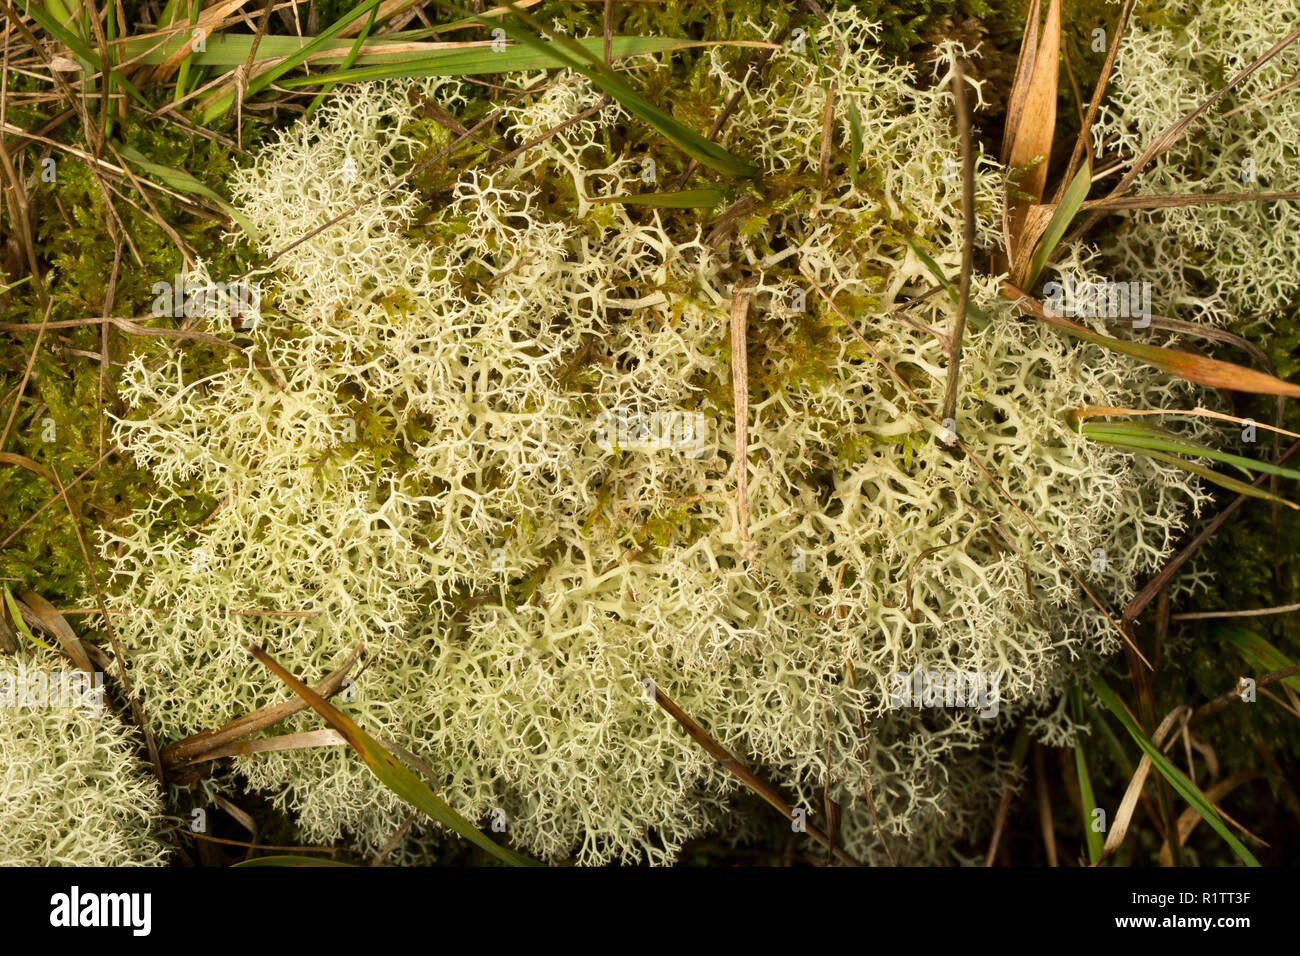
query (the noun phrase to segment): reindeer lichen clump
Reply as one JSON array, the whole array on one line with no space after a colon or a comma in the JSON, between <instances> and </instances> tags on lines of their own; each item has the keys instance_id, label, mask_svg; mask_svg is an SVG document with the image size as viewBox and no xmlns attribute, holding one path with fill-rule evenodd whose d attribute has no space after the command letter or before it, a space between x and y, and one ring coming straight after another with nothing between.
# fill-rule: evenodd
<instances>
[{"instance_id":1,"label":"reindeer lichen clump","mask_svg":"<svg viewBox=\"0 0 1300 956\"><path fill-rule=\"evenodd\" d=\"M1293 238L1300 229L1300 205L1294 201L1246 201L1185 205L1133 213L1130 227L1116 233L1117 255L1140 262L1169 307L1185 304L1207 319L1223 322L1232 316L1273 318L1300 293L1300 271L1296 268ZM1097 147L1137 155L1156 135L1198 108L1298 27L1300 7L1296 2L1197 3L1177 0L1163 6L1160 24L1133 23L1122 39L1108 98L1092 134ZM1300 190L1300 88L1293 82L1300 68L1300 47L1291 43L1228 90L1190 128L1189 135L1157 160L1138 182L1142 195L1292 193Z\"/></svg>"},{"instance_id":2,"label":"reindeer lichen clump","mask_svg":"<svg viewBox=\"0 0 1300 956\"><path fill-rule=\"evenodd\" d=\"M164 810L161 789L140 759L136 733L123 725L104 705L102 676L66 670L68 663L53 652L32 647L18 655L0 654L0 866L159 866L165 864L170 852L158 834Z\"/></svg>"},{"instance_id":3,"label":"reindeer lichen clump","mask_svg":"<svg viewBox=\"0 0 1300 956\"><path fill-rule=\"evenodd\" d=\"M203 524L181 535L145 509L102 541L117 563L115 605L171 608L169 615L124 615L119 629L150 716L165 740L217 725L283 694L244 649L256 643L312 681L363 640L370 660L344 707L363 727L411 750L439 773L442 797L472 819L503 810L510 842L545 859L672 861L683 842L714 827L730 809L737 785L644 693L646 676L728 748L806 807L821 807L824 787L844 806L841 846L868 860L884 859L863 795L870 780L885 839L902 860L949 859L951 840L982 817L1001 777L978 748L1015 707L1037 708L1120 644L1044 540L1099 593L1119 602L1168 555L1187 508L1205 500L1183 471L1081 439L1064 415L1085 404L1149 406L1184 402L1189 387L1106 350L1078 346L1015 315L989 278L976 277L974 301L990 321L968 331L955 432L1037 526L1034 531L844 326L823 291L932 410L942 405L951 304L940 294L892 314L933 279L907 239L955 275L962 227L950 96L873 52L873 27L852 11L832 13L820 68L809 55L781 52L766 83L744 86L724 50L711 49L705 67L719 97L742 91L722 141L766 173L721 227L696 214L603 201L648 190L643 152L606 153L611 132L637 125L614 104L492 169L464 172L432 202L410 183L383 191L426 152L408 87L391 83L340 96L264 150L233 182L233 194L271 255L360 202L380 198L281 255L253 328L208 325L277 367L285 382L248 363L195 382L182 364L131 363L119 389L139 412L117 423L113 436L165 485L193 479L220 504ZM305 839L383 847L409 813L348 751L331 746L239 758L239 772L295 815ZM960 709L891 707L891 678L912 671L998 675L1000 717ZM734 295L748 293L748 521L740 521L728 325ZM502 131L522 143L601 100L582 78L560 72L546 94L502 114ZM976 191L981 239L995 238L1000 173L981 161ZM451 111L464 102L457 83L429 80L414 89ZM836 84L829 169L821 169L826 80ZM862 169L850 172L851 104L860 120ZM276 732L318 728L310 711Z\"/></svg>"}]
</instances>

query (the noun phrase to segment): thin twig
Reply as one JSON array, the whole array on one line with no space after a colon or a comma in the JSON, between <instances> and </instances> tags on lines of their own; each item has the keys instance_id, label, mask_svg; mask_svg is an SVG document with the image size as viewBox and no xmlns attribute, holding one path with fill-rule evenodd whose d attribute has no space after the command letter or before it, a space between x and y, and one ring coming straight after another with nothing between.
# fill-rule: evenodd
<instances>
[{"instance_id":1,"label":"thin twig","mask_svg":"<svg viewBox=\"0 0 1300 956\"><path fill-rule=\"evenodd\" d=\"M1200 612L1182 613L1170 615L1172 620L1197 620L1221 618L1261 616L1294 612L1300 609L1300 603L1288 605L1263 608L1231 611Z\"/></svg>"},{"instance_id":2,"label":"thin twig","mask_svg":"<svg viewBox=\"0 0 1300 956\"><path fill-rule=\"evenodd\" d=\"M654 684L653 695L656 702L683 727L687 734L724 768L789 820L802 823L808 835L833 853L836 858L849 865L858 866L859 862L843 850L835 846L826 834L812 823L802 819L776 789L759 778L746 768L728 751L714 740L693 720L674 703L658 686ZM643 675L642 682L648 679Z\"/></svg>"},{"instance_id":3,"label":"thin twig","mask_svg":"<svg viewBox=\"0 0 1300 956\"><path fill-rule=\"evenodd\" d=\"M963 188L962 199L964 227L962 265L959 286L959 301L950 344L951 349L944 402L942 408L941 421L955 421L960 365L963 349L964 330L968 311L975 239L974 182L974 167L971 128L965 93L965 74L963 62L958 58L953 61L952 79L954 103L961 145L963 168Z\"/></svg>"},{"instance_id":4,"label":"thin twig","mask_svg":"<svg viewBox=\"0 0 1300 956\"><path fill-rule=\"evenodd\" d=\"M736 499L738 536L742 557L749 558L748 504L747 486L748 476L748 420L749 398L747 350L747 320L752 294L741 286L734 293L730 313L730 326L734 421L735 425Z\"/></svg>"},{"instance_id":5,"label":"thin twig","mask_svg":"<svg viewBox=\"0 0 1300 956\"><path fill-rule=\"evenodd\" d=\"M54 303L54 299L48 299L42 321L38 330L37 338L30 353L24 374L20 383L3 430L0 434L0 449L3 448L21 402L26 385L30 378L31 373Z\"/></svg>"},{"instance_id":6,"label":"thin twig","mask_svg":"<svg viewBox=\"0 0 1300 956\"><path fill-rule=\"evenodd\" d=\"M1193 713L1188 722L1188 727L1193 727L1237 702L1242 702L1240 680L1233 688L1220 696L1204 704ZM1256 680L1256 689L1261 688L1269 684L1295 676L1300 675L1300 665L1293 665L1263 675Z\"/></svg>"}]
</instances>

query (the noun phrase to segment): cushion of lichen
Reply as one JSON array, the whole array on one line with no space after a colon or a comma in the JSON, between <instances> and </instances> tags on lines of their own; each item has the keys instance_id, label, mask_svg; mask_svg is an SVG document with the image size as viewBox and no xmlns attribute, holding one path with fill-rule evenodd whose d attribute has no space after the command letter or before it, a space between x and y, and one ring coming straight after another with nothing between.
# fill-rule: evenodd
<instances>
[{"instance_id":1,"label":"cushion of lichen","mask_svg":"<svg viewBox=\"0 0 1300 956\"><path fill-rule=\"evenodd\" d=\"M1276 318L1275 310L1294 302L1300 289L1300 271L1295 268L1294 237L1300 229L1300 205L1293 201L1244 201L1137 212L1114 237L1114 251L1154 283L1156 312L1219 321ZM1096 145L1137 155L1159 133L1193 111L1300 24L1298 0L1249 0L1245 2L1178 0L1161 5L1160 17L1139 18L1122 40L1109 95L1093 133ZM1137 181L1139 194L1300 192L1300 88L1293 83L1300 66L1300 50L1294 42L1232 89Z\"/></svg>"},{"instance_id":2,"label":"cushion of lichen","mask_svg":"<svg viewBox=\"0 0 1300 956\"><path fill-rule=\"evenodd\" d=\"M109 710L97 715L90 707L72 706L3 706L0 719L0 866L156 866L165 864L169 852L157 834L163 810L162 794L147 766L138 758L138 739ZM37 670L55 676L67 664L58 654L33 648L21 659L0 653L0 697L10 698L21 673L28 680Z\"/></svg>"},{"instance_id":3,"label":"cushion of lichen","mask_svg":"<svg viewBox=\"0 0 1300 956\"><path fill-rule=\"evenodd\" d=\"M1019 706L1034 708L1119 646L1114 631L971 459L943 447L932 424L821 303L798 269L827 291L932 409L941 403L946 360L935 338L887 313L931 278L903 239L918 241L951 273L960 259L957 186L941 175L956 153L945 82L930 88L876 53L873 28L851 10L832 14L846 58L822 61L839 88L827 189L817 186L825 91L809 58L781 52L768 83L744 89L722 142L765 167L767 190L716 249L706 241L714 225L593 199L645 191L642 156L669 151L613 107L554 136L500 170L460 174L438 194L402 187L282 256L269 282L278 306L247 337L223 328L285 370L286 388L243 366L195 384L183 364L130 363L120 389L136 410L113 433L164 488L196 485L221 505L201 527L182 534L157 516L168 496L102 536L117 560L113 604L173 609L169 615L123 615L120 630L150 717L165 740L217 725L284 693L244 650L261 643L292 670L314 681L363 640L371 660L346 708L363 726L414 751L440 774L443 797L473 819L504 808L514 845L549 859L670 861L683 842L724 820L736 783L641 694L646 674L738 756L813 809L829 790L845 807L842 845L869 860L883 859L862 797L869 772L890 846L906 861L948 859L950 838L986 820L1002 776L978 746ZM1190 507L1205 499L1181 471L1085 442L1063 418L1081 404L1164 406L1194 400L1188 386L1022 321L979 279L975 301L993 321L967 333L958 432L1068 563L1085 570L1100 547L1108 562L1089 584L1117 604L1167 556ZM379 86L333 100L313 121L289 129L230 184L271 253L375 192L427 151L406 86ZM346 750L332 748L261 755L238 763L250 783L296 813L305 839L383 846L408 813ZM1002 671L1002 717L888 711L884 691L889 673L916 668ZM738 531L727 323L732 291L751 280L749 562ZM703 412L709 424L705 455L603 449L596 439L599 414L623 408ZM600 99L581 79L561 73L548 93L506 112L502 128L520 143ZM712 48L705 61L717 103L740 87L733 52ZM992 240L998 174L980 163L980 236ZM847 175L850 101L862 118L864 173ZM417 89L453 112L465 104L458 84L427 80ZM950 306L935 296L909 312L920 325L950 326ZM1063 717L1041 725L1049 741L1069 732ZM318 726L301 714L279 732ZM791 308L802 287L808 311Z\"/></svg>"}]
</instances>

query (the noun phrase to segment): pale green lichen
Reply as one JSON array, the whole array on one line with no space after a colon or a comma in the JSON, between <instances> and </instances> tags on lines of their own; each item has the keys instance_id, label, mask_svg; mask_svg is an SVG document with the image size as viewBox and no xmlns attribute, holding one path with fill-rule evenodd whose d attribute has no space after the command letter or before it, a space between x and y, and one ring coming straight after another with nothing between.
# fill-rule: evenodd
<instances>
[{"instance_id":1,"label":"pale green lichen","mask_svg":"<svg viewBox=\"0 0 1300 956\"><path fill-rule=\"evenodd\" d=\"M67 663L56 654L33 648L29 656L0 655L0 866L159 866L165 864L170 852L159 836L163 809L162 792L139 756L137 737L98 701L68 679ZM73 687L65 692L51 688Z\"/></svg>"},{"instance_id":2,"label":"pale green lichen","mask_svg":"<svg viewBox=\"0 0 1300 956\"><path fill-rule=\"evenodd\" d=\"M1244 2L1176 0L1162 5L1160 25L1133 23L1121 43L1108 98L1093 132L1094 144L1112 154L1139 155L1157 134L1189 115L1300 24L1300 5L1294 1L1248 0ZM1120 257L1139 263L1160 294L1166 315L1179 307L1195 316L1223 322L1228 317L1266 316L1295 301L1300 288L1300 270L1296 269L1293 238L1300 229L1300 203L1289 201L1242 201L1132 213L1130 227L1116 231L1115 247ZM1187 135L1138 179L1139 195L1300 192L1300 88L1293 82L1300 68L1300 47L1293 42L1227 93L1189 129Z\"/></svg>"},{"instance_id":3,"label":"pale green lichen","mask_svg":"<svg viewBox=\"0 0 1300 956\"><path fill-rule=\"evenodd\" d=\"M757 208L762 221L715 250L702 230L683 234L656 211L590 203L591 198L646 191L639 156L604 161L603 129L623 118L613 107L521 154L509 168L461 175L447 204L413 230L423 199L405 186L282 255L269 297L279 305L250 334L258 353L282 368L286 389L250 366L189 383L183 365L130 364L119 390L142 414L117 423L114 437L165 485L191 479L223 505L200 527L179 535L145 508L102 541L116 561L115 605L170 608L168 615L123 615L119 631L158 734L169 740L221 723L284 693L244 650L262 643L290 669L313 680L362 639L373 656L347 709L362 725L412 750L440 774L443 797L473 819L504 808L512 842L547 859L670 861L684 841L724 821L737 784L641 693L648 676L731 750L809 808L821 806L825 781L845 809L842 845L870 861L883 858L862 797L869 769L885 834L903 860L949 858L951 840L990 808L999 774L977 748L1016 705L1037 706L1119 647L1114 629L971 460L943 447L933 426L821 304L798 268L834 297L932 409L941 405L946 359L936 339L887 313L933 278L902 239L912 237L955 273L961 234L949 97L872 53L872 27L850 10L832 14L845 58L822 57L841 94L834 124L839 162L848 153L850 100L862 118L864 174L816 187L825 92L810 58L782 53L768 83L746 87L725 143L762 161L773 180L800 173L803 192ZM1169 554L1187 508L1206 500L1181 471L1082 440L1064 418L1079 405L1178 405L1192 398L1189 386L1023 321L979 278L974 297L993 322L968 333L957 431L1069 563L1116 604ZM233 183L234 195L273 253L388 184L420 150L405 87L393 84L338 98L264 151ZM408 812L350 754L332 748L242 757L238 770L296 816L304 838L383 846ZM741 279L753 281L748 522L752 562L738 533L727 324L732 291ZM888 708L888 676L913 669L1001 672L1002 717ZM709 428L705 455L609 450L596 437L602 412L704 412ZM550 93L504 120L521 141L599 100L597 91L563 73ZM993 239L999 177L980 164L980 236ZM919 324L948 328L951 308L936 296L910 310ZM547 202L555 177L569 177L580 201L564 215ZM721 51L709 66L721 90L740 89ZM420 92L455 106L457 85L428 80ZM310 712L288 721L281 731L319 726ZM363 422L377 421L381 449L366 445ZM1105 571L1087 572L1096 548L1107 552Z\"/></svg>"}]
</instances>

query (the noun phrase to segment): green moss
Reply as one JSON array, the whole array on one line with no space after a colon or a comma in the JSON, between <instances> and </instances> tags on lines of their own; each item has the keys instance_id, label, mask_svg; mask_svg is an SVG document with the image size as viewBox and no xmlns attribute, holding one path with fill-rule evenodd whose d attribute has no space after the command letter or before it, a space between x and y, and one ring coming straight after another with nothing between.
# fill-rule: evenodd
<instances>
[{"instance_id":1,"label":"green moss","mask_svg":"<svg viewBox=\"0 0 1300 956\"><path fill-rule=\"evenodd\" d=\"M56 501L25 527L3 551L4 571L12 587L32 589L57 606L87 606L94 603L77 534L78 525L85 536L99 582L107 580L107 564L95 556L93 530L111 524L151 501L157 486L127 458L117 453L96 464L111 443L109 415L126 412L116 393L117 366L131 353L157 355L177 346L166 339L128 337L113 326L106 333L110 367L101 387L101 326L90 325L47 331L17 413L7 447L52 470L65 486L93 466L89 476L70 491L76 523L48 481L17 466L0 469L0 500L6 504L0 520L0 538L7 537L52 497ZM98 181L85 163L57 152L54 182L41 182L29 193L37 254L52 303L50 321L76 320L103 315L116 250L105 224L110 216ZM132 195L136 205L116 199L114 205L130 241L122 244L111 315L149 317L155 281L171 282L184 263L180 252L154 220L138 195ZM186 171L219 190L235 161L227 148L207 139L189 137L172 126L118 125L121 144L138 150L151 162ZM237 275L247 266L246 252L229 248L221 221L196 217L165 194L150 191L159 215L180 232L195 255L208 260L215 274ZM30 281L0 299L2 321L36 323L44 310ZM6 336L3 347L8 386L17 385L36 335ZM229 353L202 344L184 343L188 366L195 378L224 367ZM166 508L178 525L198 523L216 504L201 493ZM31 114L26 120L34 126L40 118Z\"/></svg>"}]
</instances>

